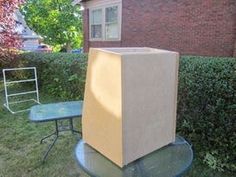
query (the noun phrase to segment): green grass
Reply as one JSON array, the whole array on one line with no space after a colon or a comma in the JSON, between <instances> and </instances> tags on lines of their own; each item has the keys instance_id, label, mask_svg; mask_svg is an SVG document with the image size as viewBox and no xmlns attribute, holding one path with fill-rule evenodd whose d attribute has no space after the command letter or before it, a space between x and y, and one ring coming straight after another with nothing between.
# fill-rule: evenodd
<instances>
[{"instance_id":1,"label":"green grass","mask_svg":"<svg viewBox=\"0 0 236 177\"><path fill-rule=\"evenodd\" d=\"M48 146L49 140L42 144L39 143L39 140L43 137L53 132L54 130L54 123L38 123L38 124L30 122L28 118L28 113L20 113L14 115L7 111L3 106L4 99L4 95L2 86L0 86L0 177L48 177L46 176L55 177L67 177L87 176L79 167L75 159L74 152L75 146L79 139L79 135L72 135L71 132L63 132L56 143L54 147L50 153L45 163L42 163L42 158L44 153ZM46 95L41 95L41 102L46 103L62 101L50 97ZM76 128L79 129L80 125L79 118L75 123ZM64 124L68 123L65 120Z\"/></svg>"},{"instance_id":2,"label":"green grass","mask_svg":"<svg viewBox=\"0 0 236 177\"><path fill-rule=\"evenodd\" d=\"M69 132L62 133L54 147L54 148L50 153L45 163L41 161L44 153L48 146L49 141L40 145L39 140L43 137L54 131L54 123L33 123L28 120L28 113L22 113L14 115L10 113L3 107L4 97L2 83L0 83L0 177L72 177L80 176L84 177L88 176L77 164L74 154L75 145L77 144L79 137L78 135L73 135ZM235 176L235 174L225 173L220 173L210 169L201 163L201 161L196 156L191 170L185 175L188 177L230 177ZM41 103L47 103L56 102L65 100L59 100L40 93ZM80 123L78 118L76 124L76 128L80 128Z\"/></svg>"}]
</instances>

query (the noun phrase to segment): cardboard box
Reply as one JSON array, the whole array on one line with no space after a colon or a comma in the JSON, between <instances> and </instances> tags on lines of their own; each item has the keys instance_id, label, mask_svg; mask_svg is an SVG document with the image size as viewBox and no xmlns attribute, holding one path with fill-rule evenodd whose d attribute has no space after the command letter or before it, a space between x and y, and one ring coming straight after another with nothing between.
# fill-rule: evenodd
<instances>
[{"instance_id":1,"label":"cardboard box","mask_svg":"<svg viewBox=\"0 0 236 177\"><path fill-rule=\"evenodd\" d=\"M121 167L170 143L175 141L176 117L177 95L178 72L179 54L175 52L150 48L90 48L89 57L84 100L82 122L82 129L84 141L116 164Z\"/></svg>"}]
</instances>

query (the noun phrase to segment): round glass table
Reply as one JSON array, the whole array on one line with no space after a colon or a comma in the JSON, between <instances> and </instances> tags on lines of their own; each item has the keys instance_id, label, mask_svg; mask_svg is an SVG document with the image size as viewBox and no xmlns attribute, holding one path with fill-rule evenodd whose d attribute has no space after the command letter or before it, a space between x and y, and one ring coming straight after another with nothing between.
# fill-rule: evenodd
<instances>
[{"instance_id":1,"label":"round glass table","mask_svg":"<svg viewBox=\"0 0 236 177\"><path fill-rule=\"evenodd\" d=\"M175 142L168 145L145 156L133 162L122 168L121 168L116 165L111 161L97 151L87 144L82 140L80 140L75 149L76 158L79 164L90 176L95 177L178 177L188 170L192 163L193 157L193 153L191 145L186 141L183 137L177 136Z\"/></svg>"}]
</instances>

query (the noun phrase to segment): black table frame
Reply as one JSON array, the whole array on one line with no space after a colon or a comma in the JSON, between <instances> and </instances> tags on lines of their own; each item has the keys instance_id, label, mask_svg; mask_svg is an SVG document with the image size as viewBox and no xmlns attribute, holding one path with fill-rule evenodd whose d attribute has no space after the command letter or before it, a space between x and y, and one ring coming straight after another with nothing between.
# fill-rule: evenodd
<instances>
[{"instance_id":1,"label":"black table frame","mask_svg":"<svg viewBox=\"0 0 236 177\"><path fill-rule=\"evenodd\" d=\"M55 132L44 137L40 140L40 144L42 144L45 139L46 141L46 139L51 137L51 136L55 135L55 137L53 141L49 146L43 157L43 161L44 163L51 149L52 149L56 142L59 136L59 132L67 131L71 131L73 135L75 133L81 134L79 135L82 136L82 132L80 131L75 130L73 124L73 118L75 117L71 117L69 118L65 118L64 120L67 119L69 119L70 123L70 128L68 129L64 129L60 130L60 126L58 125L58 121L64 119L59 119L55 120L57 119L53 120L55 121Z\"/></svg>"}]
</instances>

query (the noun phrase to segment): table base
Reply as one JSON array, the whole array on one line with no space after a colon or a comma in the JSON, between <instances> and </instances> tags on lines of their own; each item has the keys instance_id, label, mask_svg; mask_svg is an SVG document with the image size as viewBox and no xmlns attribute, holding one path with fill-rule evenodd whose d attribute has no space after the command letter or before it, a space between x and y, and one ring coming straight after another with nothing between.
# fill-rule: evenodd
<instances>
[{"instance_id":1,"label":"table base","mask_svg":"<svg viewBox=\"0 0 236 177\"><path fill-rule=\"evenodd\" d=\"M80 140L76 147L75 152L76 158L80 167L84 169L90 176L95 177L130 177L178 177L182 176L185 171L191 166L193 158L193 153L191 145L187 142L184 138L177 136L175 142L168 145L145 156L133 162L122 168L119 167L97 151L87 144L82 140Z\"/></svg>"},{"instance_id":2,"label":"table base","mask_svg":"<svg viewBox=\"0 0 236 177\"><path fill-rule=\"evenodd\" d=\"M61 130L60 129L58 125L58 120L55 120L55 132L54 132L51 134L44 137L40 140L40 144L42 144L45 139L46 141L46 139L51 137L51 136L55 135L55 137L53 141L49 146L43 157L43 162L45 161L50 151L53 147L57 140L59 136L59 132L66 131L70 131L73 133L71 134L77 133L81 135L82 137L82 132L75 130L74 131L73 124L73 119L71 118L69 119L70 123L70 127L69 129L65 129Z\"/></svg>"}]
</instances>

